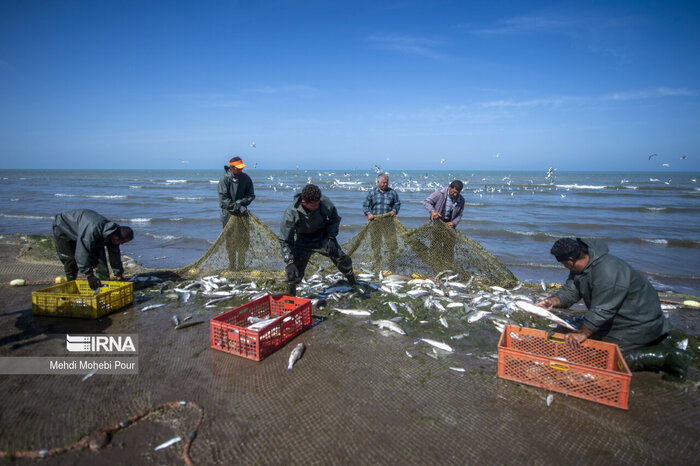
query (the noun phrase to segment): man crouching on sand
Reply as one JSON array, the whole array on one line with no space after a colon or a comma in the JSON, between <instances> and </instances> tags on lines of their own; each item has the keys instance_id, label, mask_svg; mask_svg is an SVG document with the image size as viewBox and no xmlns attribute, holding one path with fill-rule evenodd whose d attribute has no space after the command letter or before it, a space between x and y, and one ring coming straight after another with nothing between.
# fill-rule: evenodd
<instances>
[{"instance_id":1,"label":"man crouching on sand","mask_svg":"<svg viewBox=\"0 0 700 466\"><path fill-rule=\"evenodd\" d=\"M96 290L101 287L101 280L109 280L109 275L105 253L106 246L109 256L109 263L117 280L122 280L124 271L121 259L120 245L133 240L133 230L127 226L120 226L110 221L93 210L79 209L58 214L54 217L53 226L54 243L59 257L64 266L67 281L75 280L79 272L85 275L91 289Z\"/></svg>"},{"instance_id":2,"label":"man crouching on sand","mask_svg":"<svg viewBox=\"0 0 700 466\"><path fill-rule=\"evenodd\" d=\"M293 203L287 208L282 219L280 230L280 242L282 250L282 255L286 263L287 287L287 293L296 296L296 286L304 276L305 269L311 256L314 252L329 257L336 266L354 288L358 287L353 271L351 258L344 253L336 240L341 219L334 205L328 197L322 195L320 190L316 185L308 184L298 193L294 197Z\"/></svg>"},{"instance_id":3,"label":"man crouching on sand","mask_svg":"<svg viewBox=\"0 0 700 466\"><path fill-rule=\"evenodd\" d=\"M570 271L569 277L561 290L536 304L549 311L553 306L568 307L583 299L588 309L582 326L579 330L566 335L566 343L575 349L589 337L618 345L631 371L662 371L666 373L663 378L667 380L682 380L686 377L690 356L667 343L662 344L668 337L669 324L662 312L658 295L648 280L624 261L608 253L608 247L604 242L569 238L561 238L554 243L551 252L560 263Z\"/></svg>"}]
</instances>

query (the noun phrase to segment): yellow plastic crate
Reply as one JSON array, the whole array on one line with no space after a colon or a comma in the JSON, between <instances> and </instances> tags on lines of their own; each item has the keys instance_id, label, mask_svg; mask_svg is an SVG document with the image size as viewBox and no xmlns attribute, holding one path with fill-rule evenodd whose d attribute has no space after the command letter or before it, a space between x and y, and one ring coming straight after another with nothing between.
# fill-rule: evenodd
<instances>
[{"instance_id":1,"label":"yellow plastic crate","mask_svg":"<svg viewBox=\"0 0 700 466\"><path fill-rule=\"evenodd\" d=\"M108 281L102 281L103 286L97 296L86 281L77 280L53 286L32 293L32 310L34 315L42 315L46 316L96 319L115 311L133 302L133 286L132 282Z\"/></svg>"}]
</instances>

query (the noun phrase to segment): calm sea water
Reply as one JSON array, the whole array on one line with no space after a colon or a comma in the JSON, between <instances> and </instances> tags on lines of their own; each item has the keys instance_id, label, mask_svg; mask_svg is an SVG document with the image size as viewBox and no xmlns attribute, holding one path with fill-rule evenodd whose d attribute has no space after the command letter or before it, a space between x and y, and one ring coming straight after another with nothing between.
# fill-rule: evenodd
<instances>
[{"instance_id":1,"label":"calm sea water","mask_svg":"<svg viewBox=\"0 0 700 466\"><path fill-rule=\"evenodd\" d=\"M612 252L645 273L657 288L700 295L700 185L696 181L698 174L665 172L655 173L555 172L550 180L545 172L391 171L389 184L399 191L402 202L399 218L409 229L424 224L428 217L421 203L431 192L457 178L465 182L464 196L467 204L458 230L480 243L507 265L522 280L564 281L566 273L549 254L550 245L561 236L593 237L607 242ZM136 232L136 240L123 246L122 251L149 267L179 267L193 262L208 248L221 231L216 186L224 170L0 170L0 234L18 233L50 235L52 216L61 211L78 208L90 208L120 223L132 226ZM376 183L374 171L246 170L255 183L256 197L250 210L277 233L282 214L295 192L308 182L317 183L336 205L342 218L340 241L345 241L361 229L366 221L361 208L367 190Z\"/></svg>"}]
</instances>

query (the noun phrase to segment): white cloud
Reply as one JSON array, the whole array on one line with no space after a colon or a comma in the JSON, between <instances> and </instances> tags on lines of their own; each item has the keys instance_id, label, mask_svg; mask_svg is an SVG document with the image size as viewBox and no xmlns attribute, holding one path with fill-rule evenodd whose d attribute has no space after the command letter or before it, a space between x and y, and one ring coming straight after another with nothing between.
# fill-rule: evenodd
<instances>
[{"instance_id":1,"label":"white cloud","mask_svg":"<svg viewBox=\"0 0 700 466\"><path fill-rule=\"evenodd\" d=\"M374 43L378 49L387 51L396 52L409 55L414 55L435 60L444 60L449 56L437 51L436 48L443 43L439 41L419 37L388 35L374 35L367 38L367 41Z\"/></svg>"}]
</instances>

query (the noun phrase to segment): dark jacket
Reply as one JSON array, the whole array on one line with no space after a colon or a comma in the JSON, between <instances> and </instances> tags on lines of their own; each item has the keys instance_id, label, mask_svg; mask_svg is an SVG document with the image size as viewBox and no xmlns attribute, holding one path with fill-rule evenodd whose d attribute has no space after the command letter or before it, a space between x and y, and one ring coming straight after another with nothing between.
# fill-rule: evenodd
<instances>
[{"instance_id":1,"label":"dark jacket","mask_svg":"<svg viewBox=\"0 0 700 466\"><path fill-rule=\"evenodd\" d=\"M434 210L441 214L445 206L449 192L449 188L445 187L437 190L426 199L423 204L429 215ZM453 201L453 208L451 216L451 219L446 219L446 221L450 221L454 224L455 228L461 220L464 208L465 201L462 195L459 193Z\"/></svg>"},{"instance_id":2,"label":"dark jacket","mask_svg":"<svg viewBox=\"0 0 700 466\"><path fill-rule=\"evenodd\" d=\"M330 199L322 195L318 209L313 212L307 212L301 204L301 192L294 195L293 203L287 208L283 216L280 228L280 241L283 258L287 261L292 260L295 247L320 247L325 244L328 238L334 238L338 235L341 218Z\"/></svg>"},{"instance_id":3,"label":"dark jacket","mask_svg":"<svg viewBox=\"0 0 700 466\"><path fill-rule=\"evenodd\" d=\"M624 261L608 253L608 246L601 241L581 240L589 249L589 261L582 274L570 274L563 288L554 295L560 299L562 307L568 307L583 299L589 311L584 315L584 325L595 332L597 337L607 336L628 343L643 345L652 342L669 331L669 323L662 313L658 295L648 280Z\"/></svg>"},{"instance_id":4,"label":"dark jacket","mask_svg":"<svg viewBox=\"0 0 700 466\"><path fill-rule=\"evenodd\" d=\"M237 178L229 171L220 180L217 188L220 206L222 210L221 216L227 218L233 214L238 215L240 212L239 205L248 206L255 198L253 183L249 176L242 172Z\"/></svg>"},{"instance_id":5,"label":"dark jacket","mask_svg":"<svg viewBox=\"0 0 700 466\"><path fill-rule=\"evenodd\" d=\"M119 225L107 219L93 210L83 209L78 209L58 214L53 218L54 233L76 242L75 257L80 273L84 274L88 273L96 267L100 256L104 254L104 247L107 247L110 265L115 276L123 275L123 268L119 245L113 245L108 237L119 229Z\"/></svg>"}]
</instances>

